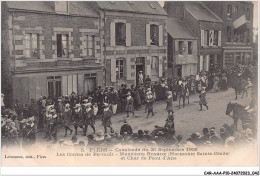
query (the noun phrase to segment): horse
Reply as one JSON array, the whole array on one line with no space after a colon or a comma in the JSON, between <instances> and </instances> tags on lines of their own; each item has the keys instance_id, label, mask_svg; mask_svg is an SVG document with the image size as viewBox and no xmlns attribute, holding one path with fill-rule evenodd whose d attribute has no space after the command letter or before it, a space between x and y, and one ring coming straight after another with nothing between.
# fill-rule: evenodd
<instances>
[{"instance_id":1,"label":"horse","mask_svg":"<svg viewBox=\"0 0 260 176\"><path fill-rule=\"evenodd\" d=\"M243 99L245 92L247 97L248 92L247 94L247 81L245 79L241 78L239 78L241 79L237 78L234 83L233 87L235 90L236 97L235 99L239 98L236 96L240 93L242 93L242 94L241 98Z\"/></svg>"},{"instance_id":2,"label":"horse","mask_svg":"<svg viewBox=\"0 0 260 176\"><path fill-rule=\"evenodd\" d=\"M251 113L248 112L245 108L245 107L237 103L228 102L230 103L227 105L226 114L233 118L234 122L235 129L237 130L237 125L239 118L242 122L242 125L248 124L250 129L251 128L254 132L256 128L256 123L257 125L255 115ZM231 112L233 112L233 115L230 115Z\"/></svg>"}]
</instances>

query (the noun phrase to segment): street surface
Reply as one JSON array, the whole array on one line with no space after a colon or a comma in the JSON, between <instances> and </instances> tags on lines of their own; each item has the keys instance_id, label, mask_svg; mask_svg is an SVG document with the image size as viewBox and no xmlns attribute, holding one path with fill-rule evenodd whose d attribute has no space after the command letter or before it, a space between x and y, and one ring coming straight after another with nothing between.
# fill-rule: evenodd
<instances>
[{"instance_id":1,"label":"street surface","mask_svg":"<svg viewBox=\"0 0 260 176\"><path fill-rule=\"evenodd\" d=\"M190 104L186 104L185 108L178 109L178 102L174 100L175 127L176 135L182 135L184 139L187 139L192 133L199 132L202 134L202 129L205 127L209 128L211 127L215 127L217 132L219 132L219 128L225 123L229 124L233 124L233 119L225 114L227 105L231 101L236 102L245 106L249 105L251 100L250 93L241 100L241 95L238 96L238 100L235 100L235 94L234 90L230 88L228 91L212 93L207 93L207 98L209 109L210 110L206 110L206 107L203 107L203 111L199 111L199 95L190 95ZM127 118L129 124L132 126L133 132L137 133L138 129L152 131L156 125L160 126L164 126L167 117L166 104L164 101L154 102L154 109L155 115L152 117L146 118L147 114L145 113L144 106L137 111L135 111L135 116L131 116L130 113L128 118L126 117L126 113L122 113L112 116L112 126L116 133L119 133L121 127L123 123L124 118ZM74 131L70 136L68 131L68 136L64 138L64 128L60 128L58 134L58 140L62 138L68 141L74 135ZM46 139L41 139L46 135L42 132L37 134L37 143L40 141L46 141L46 143L52 143L49 141L47 142ZM103 127L99 118L95 124L96 131L103 130ZM81 128L78 128L79 133L78 137L80 141L81 140L86 141L88 137L82 136L83 133ZM87 134L93 134L92 128L89 125L88 129ZM238 125L238 129L241 129L241 122L239 121ZM74 130L75 127L70 128ZM109 127L108 130L109 133Z\"/></svg>"}]
</instances>

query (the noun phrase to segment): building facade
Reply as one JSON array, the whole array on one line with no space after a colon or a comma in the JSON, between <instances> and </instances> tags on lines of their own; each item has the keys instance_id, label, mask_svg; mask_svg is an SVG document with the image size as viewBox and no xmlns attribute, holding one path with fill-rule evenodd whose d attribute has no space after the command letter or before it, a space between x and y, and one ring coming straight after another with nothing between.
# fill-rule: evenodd
<instances>
[{"instance_id":1,"label":"building facade","mask_svg":"<svg viewBox=\"0 0 260 176\"><path fill-rule=\"evenodd\" d=\"M6 66L10 68L11 84L12 94L5 98L12 99L20 98L21 103L27 103L32 99L37 99L41 96L52 97L58 97L71 94L73 91L77 94L85 94L93 90L98 86L103 86L103 56L100 54L103 52L102 39L99 26L100 22L99 14L91 8L91 4L84 2L14 2L8 1L3 8L7 8L5 20L8 26L5 31L8 35L8 40L4 43L6 51L10 55L4 55L1 60L8 60L10 63Z\"/></svg>"},{"instance_id":2,"label":"building facade","mask_svg":"<svg viewBox=\"0 0 260 176\"><path fill-rule=\"evenodd\" d=\"M253 40L253 3L249 1L221 1L217 2L217 1L212 2L208 1L205 1L204 4L209 8L223 20L222 32L223 64L224 68L228 67L232 67L236 66L240 64L247 65L253 62L253 46L252 48Z\"/></svg>"},{"instance_id":3,"label":"building facade","mask_svg":"<svg viewBox=\"0 0 260 176\"><path fill-rule=\"evenodd\" d=\"M122 84L133 85L138 83L138 75L141 70L144 75L149 75L152 81L156 81L165 76L167 68L167 39L166 24L167 14L159 4L158 2L141 2L133 1L135 2L125 1L119 2L115 1L97 2L99 7L102 21L101 26L103 30L105 39L105 49L104 53L105 63L105 77L106 85L109 85L117 87Z\"/></svg>"},{"instance_id":4,"label":"building facade","mask_svg":"<svg viewBox=\"0 0 260 176\"><path fill-rule=\"evenodd\" d=\"M195 35L198 39L197 45L198 57L197 72L203 71L209 71L217 67L221 67L223 64L222 58L221 33L223 22L217 15L201 2L197 2L166 2L164 8L166 10L170 17L179 19L185 22Z\"/></svg>"},{"instance_id":5,"label":"building facade","mask_svg":"<svg viewBox=\"0 0 260 176\"><path fill-rule=\"evenodd\" d=\"M184 77L197 74L198 53L197 50L197 38L184 22L176 18L170 18L170 16L167 20L168 42L168 47L167 51L168 55L168 77Z\"/></svg>"}]
</instances>

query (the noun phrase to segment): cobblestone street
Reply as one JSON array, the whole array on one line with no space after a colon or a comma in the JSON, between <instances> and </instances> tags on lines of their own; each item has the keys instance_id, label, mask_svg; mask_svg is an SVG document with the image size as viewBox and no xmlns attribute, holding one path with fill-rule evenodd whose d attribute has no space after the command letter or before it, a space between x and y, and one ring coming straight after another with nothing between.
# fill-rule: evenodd
<instances>
[{"instance_id":1,"label":"cobblestone street","mask_svg":"<svg viewBox=\"0 0 260 176\"><path fill-rule=\"evenodd\" d=\"M248 97L244 96L242 100L240 95L238 99L239 100L235 100L235 94L233 89L229 89L229 90L225 92L207 93L207 99L209 107L209 110L206 110L206 107L203 107L203 111L199 111L199 106L198 102L199 100L198 95L191 95L190 100L190 104L186 104L185 108L178 109L177 105L179 104L176 100L174 103L175 125L176 135L181 135L185 138L188 138L191 134L195 132L200 132L202 135L202 129L205 127L215 127L217 131L224 123L231 124L233 123L233 119L225 114L227 105L230 101L234 101L245 106L249 105L251 98L249 93ZM128 119L128 123L132 126L134 132L137 132L139 129L152 131L155 125L164 126L167 115L167 111L165 110L166 104L162 101L154 103L154 109L155 115L152 117L146 118L146 114L143 106L139 111L135 111L135 115L134 117L130 115L127 119ZM123 113L112 116L112 125L116 133L119 133L120 128L123 124L123 121L126 117L126 113ZM63 138L66 140L70 140L73 134L68 136L64 138L64 133L64 129L60 127L58 134L58 139ZM103 128L100 120L98 118L95 125L96 131L103 130ZM79 133L78 137L80 141L81 140L86 141L88 137L82 136L82 129L78 128ZM38 133L37 141L43 141L44 133L40 132L42 133ZM87 134L92 134L93 130L89 126ZM239 128L241 128L241 122L239 122Z\"/></svg>"}]
</instances>

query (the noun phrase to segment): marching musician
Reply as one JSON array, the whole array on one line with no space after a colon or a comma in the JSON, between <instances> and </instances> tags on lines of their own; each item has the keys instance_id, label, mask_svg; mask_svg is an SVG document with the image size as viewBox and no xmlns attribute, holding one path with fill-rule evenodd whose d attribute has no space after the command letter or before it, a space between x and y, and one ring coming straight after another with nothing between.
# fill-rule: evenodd
<instances>
[{"instance_id":1,"label":"marching musician","mask_svg":"<svg viewBox=\"0 0 260 176\"><path fill-rule=\"evenodd\" d=\"M86 106L84 113L84 126L85 124L84 131L84 136L86 136L86 134L88 126L92 126L90 127L92 128L94 133L95 133L95 126L94 128L95 121L95 117L93 109L91 108L92 104L91 103L87 103L86 105L85 103L85 108Z\"/></svg>"},{"instance_id":2,"label":"marching musician","mask_svg":"<svg viewBox=\"0 0 260 176\"><path fill-rule=\"evenodd\" d=\"M74 108L75 109L73 117L74 128L75 130L75 135L78 135L77 131L78 127L83 128L83 118L82 120L83 116L83 113L82 108L80 104L76 104Z\"/></svg>"},{"instance_id":3,"label":"marching musician","mask_svg":"<svg viewBox=\"0 0 260 176\"><path fill-rule=\"evenodd\" d=\"M68 136L67 135L67 131L69 130L70 131L70 135L71 135L73 131L74 130L70 129L70 127L72 123L72 110L70 108L70 104L68 103L66 104L65 105L65 106L63 110L62 117L64 118L62 118L64 129L65 127L65 133L64 137Z\"/></svg>"},{"instance_id":4,"label":"marching musician","mask_svg":"<svg viewBox=\"0 0 260 176\"><path fill-rule=\"evenodd\" d=\"M108 104L106 103L104 103L104 109L102 119L102 125L103 123L105 133L107 133L107 127L111 128L110 129L110 132L113 133L114 131L112 127L112 125L111 118L113 113L112 112L110 109Z\"/></svg>"}]
</instances>

